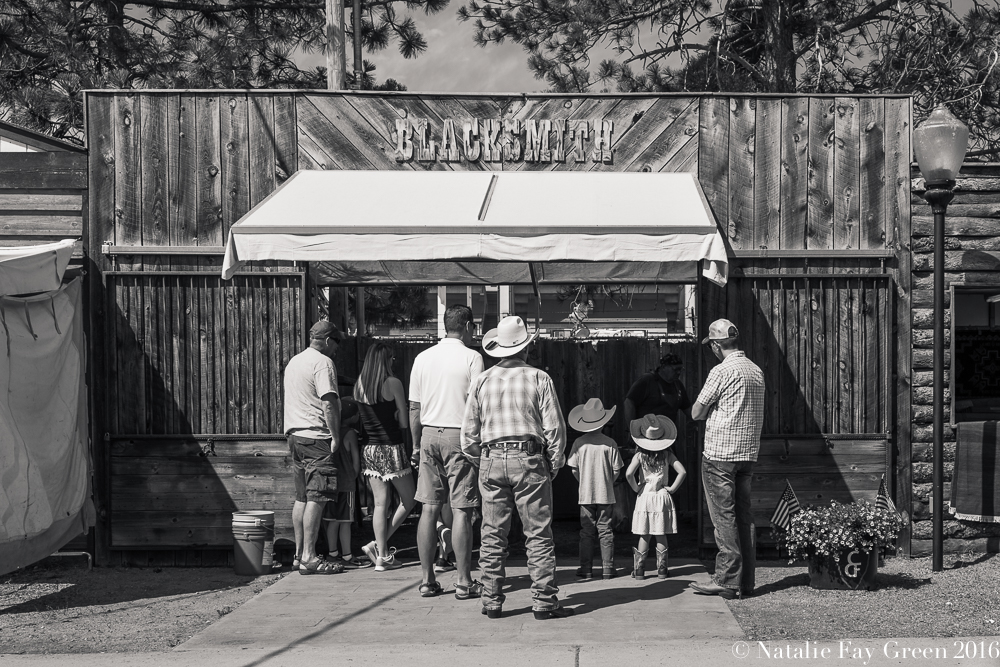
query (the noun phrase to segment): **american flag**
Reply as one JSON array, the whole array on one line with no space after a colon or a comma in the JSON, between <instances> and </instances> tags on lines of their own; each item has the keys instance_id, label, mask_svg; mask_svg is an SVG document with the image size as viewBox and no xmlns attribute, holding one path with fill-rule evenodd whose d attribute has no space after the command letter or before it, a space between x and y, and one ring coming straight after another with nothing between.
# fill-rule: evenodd
<instances>
[{"instance_id":1,"label":"american flag","mask_svg":"<svg viewBox=\"0 0 1000 667\"><path fill-rule=\"evenodd\" d=\"M786 486L779 500L771 519L771 524L776 528L787 531L790 525L790 518L801 509L799 502L789 482L786 479Z\"/></svg>"},{"instance_id":2,"label":"american flag","mask_svg":"<svg viewBox=\"0 0 1000 667\"><path fill-rule=\"evenodd\" d=\"M898 512L892 500L888 495L885 479L885 475L883 473L875 504L875 508L882 508L887 510L894 514Z\"/></svg>"}]
</instances>

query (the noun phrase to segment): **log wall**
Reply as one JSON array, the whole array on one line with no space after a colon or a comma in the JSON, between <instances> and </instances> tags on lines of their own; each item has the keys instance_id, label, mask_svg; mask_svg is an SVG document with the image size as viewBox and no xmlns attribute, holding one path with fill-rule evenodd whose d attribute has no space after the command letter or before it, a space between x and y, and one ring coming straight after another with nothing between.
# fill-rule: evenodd
<instances>
[{"instance_id":1,"label":"log wall","mask_svg":"<svg viewBox=\"0 0 1000 667\"><path fill-rule=\"evenodd\" d=\"M954 199L947 209L945 229L945 370L944 485L944 549L948 552L1000 552L1000 525L953 520L947 511L956 451L955 431L949 426L951 400L949 384L951 333L951 284L1000 288L1000 164L973 164L964 165L957 180ZM933 215L922 195L925 186L918 170L913 168L911 190L913 218L912 236L913 280L912 323L913 328L912 483L913 554L926 555L932 552L932 516L930 507L933 471L933 289Z\"/></svg>"}]
</instances>

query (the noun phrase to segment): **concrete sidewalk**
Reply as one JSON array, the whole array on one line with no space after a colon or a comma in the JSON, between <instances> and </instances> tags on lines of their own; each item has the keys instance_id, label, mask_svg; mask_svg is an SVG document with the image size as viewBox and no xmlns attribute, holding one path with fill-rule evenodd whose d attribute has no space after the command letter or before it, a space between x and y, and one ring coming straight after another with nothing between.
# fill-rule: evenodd
<instances>
[{"instance_id":1,"label":"concrete sidewalk","mask_svg":"<svg viewBox=\"0 0 1000 667\"><path fill-rule=\"evenodd\" d=\"M722 598L695 595L688 587L691 582L709 582L709 575L699 560L672 560L671 579L632 580L624 569L619 579L577 582L573 576L576 565L567 558L559 563L560 600L576 612L575 617L537 622L531 614L530 582L523 559L509 563L507 599L502 619L491 620L480 614L479 600L459 601L453 597L454 571L439 577L447 593L434 598L421 598L416 591L421 577L415 561L393 572L377 573L371 568L331 576L287 576L171 652L138 654L95 654L0 656L0 665L39 667L134 667L204 665L215 667L300 667L304 665L430 667L532 667L603 667L644 664L711 665L726 666L781 661L807 665L950 665L973 664L996 667L1000 661L989 657L964 661L958 657L958 638L882 639L828 641L748 642ZM1000 655L1000 641L995 637L984 639L987 651L992 643Z\"/></svg>"},{"instance_id":2,"label":"concrete sidewalk","mask_svg":"<svg viewBox=\"0 0 1000 667\"><path fill-rule=\"evenodd\" d=\"M181 651L237 646L252 649L340 647L378 644L384 647L413 647L506 644L515 641L523 645L550 646L575 646L588 639L627 645L650 640L742 638L743 633L721 597L695 595L687 588L692 581L708 582L710 576L697 560L673 561L670 579L633 580L624 569L618 579L577 582L574 576L576 564L564 559L559 565L560 601L577 612L573 618L536 621L531 612L530 580L524 559L509 563L504 617L492 621L481 614L479 600L458 601L453 595L457 575L453 571L439 577L447 592L435 598L421 598L416 590L420 582L419 564L412 561L396 571L377 573L372 568L328 576L291 574L177 648Z\"/></svg>"}]
</instances>

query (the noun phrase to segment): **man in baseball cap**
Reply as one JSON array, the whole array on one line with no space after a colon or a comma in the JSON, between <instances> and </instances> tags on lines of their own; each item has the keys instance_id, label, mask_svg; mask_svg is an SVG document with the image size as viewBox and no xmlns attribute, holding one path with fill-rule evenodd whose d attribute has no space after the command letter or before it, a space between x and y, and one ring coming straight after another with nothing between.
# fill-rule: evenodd
<instances>
[{"instance_id":1,"label":"man in baseball cap","mask_svg":"<svg viewBox=\"0 0 1000 667\"><path fill-rule=\"evenodd\" d=\"M703 486L719 549L713 580L708 584L691 584L698 594L716 595L729 599L752 594L755 586L755 531L751 503L751 487L752 471L759 453L764 407L764 380L762 372L738 347L738 328L728 319L718 319L709 326L709 334L701 343L711 345L712 353L722 362L710 370L706 382L692 408L692 417L696 420L706 420L703 459L701 467Z\"/></svg>"},{"instance_id":2,"label":"man in baseball cap","mask_svg":"<svg viewBox=\"0 0 1000 667\"><path fill-rule=\"evenodd\" d=\"M738 338L739 334L737 327L732 322L727 319L719 319L711 323L708 336L702 340L702 344L707 344L712 340L718 341Z\"/></svg>"},{"instance_id":3,"label":"man in baseball cap","mask_svg":"<svg viewBox=\"0 0 1000 667\"><path fill-rule=\"evenodd\" d=\"M309 330L309 347L290 359L284 371L284 428L292 458L292 469L295 492L292 516L296 550L293 566L302 574L335 574L343 571L343 564L322 560L314 549L326 503L337 496L337 472L334 457L341 445L341 406L336 368L333 359L343 334L330 321L318 321Z\"/></svg>"}]
</instances>

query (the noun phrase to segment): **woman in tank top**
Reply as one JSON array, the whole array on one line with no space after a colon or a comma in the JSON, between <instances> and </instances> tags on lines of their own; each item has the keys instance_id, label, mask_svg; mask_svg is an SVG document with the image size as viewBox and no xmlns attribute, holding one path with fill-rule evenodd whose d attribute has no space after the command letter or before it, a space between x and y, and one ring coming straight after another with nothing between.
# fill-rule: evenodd
<instances>
[{"instance_id":1,"label":"woman in tank top","mask_svg":"<svg viewBox=\"0 0 1000 667\"><path fill-rule=\"evenodd\" d=\"M374 508L372 519L375 540L362 548L375 565L376 572L395 569L401 566L395 556L395 549L388 548L388 539L399 527L415 506L415 483L405 448L408 431L408 414L402 381L392 375L393 352L387 344L377 341L368 350L362 370L355 386L354 393L367 439L362 453L364 474L369 477L374 495ZM390 521L386 516L392 486L396 488L400 503Z\"/></svg>"}]
</instances>

